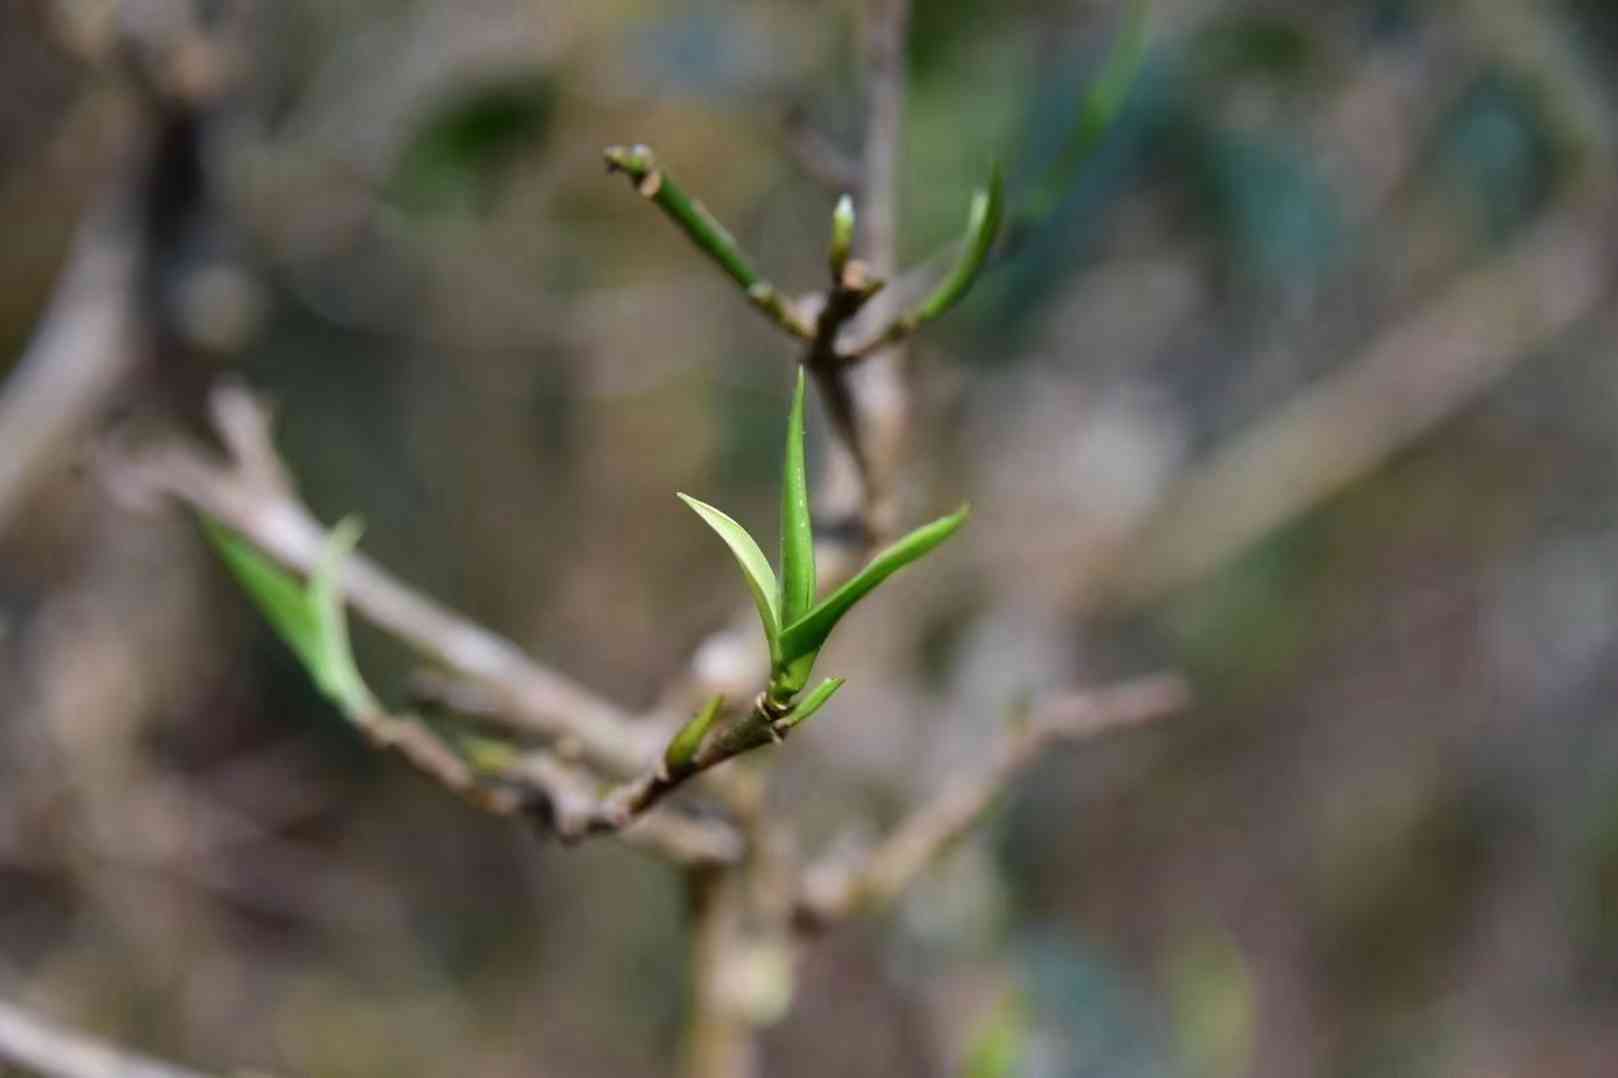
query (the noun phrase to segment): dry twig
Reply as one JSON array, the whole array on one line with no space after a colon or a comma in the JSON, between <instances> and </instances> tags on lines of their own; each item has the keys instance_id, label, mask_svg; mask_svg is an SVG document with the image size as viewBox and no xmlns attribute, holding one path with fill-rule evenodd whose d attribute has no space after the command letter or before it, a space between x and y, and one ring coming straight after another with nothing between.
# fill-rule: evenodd
<instances>
[{"instance_id":1,"label":"dry twig","mask_svg":"<svg viewBox=\"0 0 1618 1078\"><path fill-rule=\"evenodd\" d=\"M937 858L974 827L1027 768L1056 746L1084 743L1103 734L1156 719L1183 709L1189 703L1189 690L1181 677L1157 675L1107 689L1067 697L1044 705L1034 717L1013 726L995 748L982 771L961 777L912 812L883 842L854 861L830 860L811 866L806 873L798 912L801 925L812 928L884 905L902 893Z\"/></svg>"},{"instance_id":2,"label":"dry twig","mask_svg":"<svg viewBox=\"0 0 1618 1078\"><path fill-rule=\"evenodd\" d=\"M449 670L488 691L499 706L495 715L509 725L555 739L565 752L578 751L620 775L642 770L657 748L650 732L608 701L562 675L533 662L516 645L413 590L363 556L355 555L343 567L340 587L362 616ZM109 455L104 458L115 485L139 492L173 496L220 521L284 564L308 574L319 564L326 542L325 531L295 495L271 443L267 414L240 387L223 386L213 394L214 420L231 458L223 461L197 447L172 443L125 461Z\"/></svg>"},{"instance_id":3,"label":"dry twig","mask_svg":"<svg viewBox=\"0 0 1618 1078\"><path fill-rule=\"evenodd\" d=\"M366 617L468 680L467 688L486 692L495 706L483 715L548 735L563 745L574 744L609 769L641 775L598 798L596 777L544 753L522 756L511 750L512 765L481 769L424 723L378 711L355 714L354 722L376 747L396 752L420 772L484 810L501 816L542 810L565 841L621 831L627 839L683 864L731 863L742 856L741 838L724 823L647 813L690 777L769 740L764 737L729 744L720 737L686 769L672 775L663 759L649 766L636 747L662 738L561 676L532 663L515 645L447 610L356 555L343 566L342 591ZM199 448L174 443L132 462L108 461L116 483L176 497L234 529L277 558L306 573L313 572L328 548L327 534L298 498L271 441L269 415L240 387L223 386L214 395L215 423L231 459L219 462Z\"/></svg>"}]
</instances>

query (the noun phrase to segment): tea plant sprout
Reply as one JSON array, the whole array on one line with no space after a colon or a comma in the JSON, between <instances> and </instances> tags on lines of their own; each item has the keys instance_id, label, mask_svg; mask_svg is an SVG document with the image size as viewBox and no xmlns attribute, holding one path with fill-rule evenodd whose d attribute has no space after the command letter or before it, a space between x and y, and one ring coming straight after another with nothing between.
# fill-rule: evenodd
<instances>
[{"instance_id":1,"label":"tea plant sprout","mask_svg":"<svg viewBox=\"0 0 1618 1078\"><path fill-rule=\"evenodd\" d=\"M756 709L777 734L798 724L824 705L843 683L840 679L828 679L800 701L794 701L808 683L815 660L834 627L853 606L894 573L928 553L952 535L967 518L967 507L915 530L875 556L862 571L817 603L814 545L805 472L804 437L804 374L800 367L789 418L780 513L780 580L755 540L740 524L717 508L684 494L679 495L724 541L735 556L750 590L761 622L770 660L768 688L759 696Z\"/></svg>"}]
</instances>

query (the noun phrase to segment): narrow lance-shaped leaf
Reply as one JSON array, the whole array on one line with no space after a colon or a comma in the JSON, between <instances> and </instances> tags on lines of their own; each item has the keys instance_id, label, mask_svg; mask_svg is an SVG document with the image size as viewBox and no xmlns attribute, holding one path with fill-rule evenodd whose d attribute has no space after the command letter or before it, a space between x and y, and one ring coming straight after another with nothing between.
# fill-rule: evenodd
<instances>
[{"instance_id":1,"label":"narrow lance-shaped leaf","mask_svg":"<svg viewBox=\"0 0 1618 1078\"><path fill-rule=\"evenodd\" d=\"M352 718L378 712L379 705L360 675L352 651L338 581L342 566L357 544L362 528L358 520L351 517L343 520L333 529L322 557L309 583L309 596L320 625L321 660L315 673L317 682Z\"/></svg>"},{"instance_id":2,"label":"narrow lance-shaped leaf","mask_svg":"<svg viewBox=\"0 0 1618 1078\"><path fill-rule=\"evenodd\" d=\"M789 729L803 723L823 707L845 682L845 678L829 678L823 682L801 700L786 716L777 723L778 728Z\"/></svg>"},{"instance_id":3,"label":"narrow lance-shaped leaf","mask_svg":"<svg viewBox=\"0 0 1618 1078\"><path fill-rule=\"evenodd\" d=\"M1080 171L1101 144L1135 82L1145 55L1150 0L1129 0L1125 23L1098 77L1087 90L1081 102L1075 127L1061 153L1042 178L1034 195L1015 223L1018 228L1036 225L1051 214L1073 185Z\"/></svg>"},{"instance_id":4,"label":"narrow lance-shaped leaf","mask_svg":"<svg viewBox=\"0 0 1618 1078\"><path fill-rule=\"evenodd\" d=\"M816 591L816 572L814 560L814 544L807 486L804 441L805 374L800 365L790 414L785 453L780 514L781 588L780 617L782 624L789 624L805 614L813 605Z\"/></svg>"},{"instance_id":5,"label":"narrow lance-shaped leaf","mask_svg":"<svg viewBox=\"0 0 1618 1078\"><path fill-rule=\"evenodd\" d=\"M201 517L202 531L233 576L263 614L277 634L297 656L306 669L312 672L319 663L320 643L319 619L301 581L276 565L241 537L211 518Z\"/></svg>"},{"instance_id":6,"label":"narrow lance-shaped leaf","mask_svg":"<svg viewBox=\"0 0 1618 1078\"><path fill-rule=\"evenodd\" d=\"M731 517L716 508L680 492L678 497L697 513L725 542L736 558L754 599L764 630L772 661L779 655L780 615L777 584L775 575L759 546L749 533Z\"/></svg>"},{"instance_id":7,"label":"narrow lance-shaped leaf","mask_svg":"<svg viewBox=\"0 0 1618 1078\"><path fill-rule=\"evenodd\" d=\"M968 220L962 249L949 275L906 321L915 324L931 321L949 310L967 294L985 263L1000 229L1004 208L1003 179L1000 168L996 163L988 187L975 193L969 209Z\"/></svg>"},{"instance_id":8,"label":"narrow lance-shaped leaf","mask_svg":"<svg viewBox=\"0 0 1618 1078\"><path fill-rule=\"evenodd\" d=\"M347 520L335 530L321 564L307 585L276 565L245 540L212 520L203 518L204 532L230 570L282 639L294 652L318 689L352 718L375 711L377 704L358 671L352 652L335 581L343 557L351 550L358 537L358 525Z\"/></svg>"},{"instance_id":9,"label":"narrow lance-shaped leaf","mask_svg":"<svg viewBox=\"0 0 1618 1078\"><path fill-rule=\"evenodd\" d=\"M964 506L959 511L915 530L881 552L859 573L797 621L783 629L781 636L781 656L788 663L817 652L842 616L859 601L890 576L934 549L957 531L969 514L969 508Z\"/></svg>"}]
</instances>

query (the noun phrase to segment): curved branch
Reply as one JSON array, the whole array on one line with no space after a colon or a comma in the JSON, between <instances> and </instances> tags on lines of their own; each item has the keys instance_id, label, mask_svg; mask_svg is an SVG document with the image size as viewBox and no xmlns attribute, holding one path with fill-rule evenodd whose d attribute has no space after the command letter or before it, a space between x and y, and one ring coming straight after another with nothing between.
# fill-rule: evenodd
<instances>
[{"instance_id":1,"label":"curved branch","mask_svg":"<svg viewBox=\"0 0 1618 1078\"><path fill-rule=\"evenodd\" d=\"M931 864L976 825L1019 777L1051 748L1082 743L1118 729L1141 724L1184 709L1191 700L1186 682L1176 675L1160 674L1092 693L1075 694L1044 705L1034 717L1010 728L981 771L960 777L906 817L885 840L853 861L825 860L808 868L798 908L799 926L809 929L883 906L901 894Z\"/></svg>"}]
</instances>

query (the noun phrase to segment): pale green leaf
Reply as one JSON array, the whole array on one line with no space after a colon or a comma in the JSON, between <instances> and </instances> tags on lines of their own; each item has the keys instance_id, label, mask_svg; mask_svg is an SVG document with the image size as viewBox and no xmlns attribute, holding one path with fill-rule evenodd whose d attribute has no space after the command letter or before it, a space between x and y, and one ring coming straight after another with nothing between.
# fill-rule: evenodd
<instances>
[{"instance_id":1,"label":"pale green leaf","mask_svg":"<svg viewBox=\"0 0 1618 1078\"><path fill-rule=\"evenodd\" d=\"M781 654L788 663L817 653L839 620L859 601L890 576L932 550L951 536L964 522L970 511L964 505L959 511L915 530L881 552L858 574L830 595L800 619L785 628L781 635Z\"/></svg>"},{"instance_id":2,"label":"pale green leaf","mask_svg":"<svg viewBox=\"0 0 1618 1078\"><path fill-rule=\"evenodd\" d=\"M277 634L291 649L311 672L318 665L321 648L319 619L301 581L275 564L240 536L209 517L201 517L202 531L233 576L263 614Z\"/></svg>"},{"instance_id":3,"label":"pale green leaf","mask_svg":"<svg viewBox=\"0 0 1618 1078\"><path fill-rule=\"evenodd\" d=\"M772 659L777 655L781 620L778 604L778 588L774 572L755 540L738 522L718 509L680 492L678 497L698 514L724 541L738 561L753 597L761 619Z\"/></svg>"},{"instance_id":4,"label":"pale green leaf","mask_svg":"<svg viewBox=\"0 0 1618 1078\"><path fill-rule=\"evenodd\" d=\"M1017 220L1018 227L1037 226L1057 208L1097 149L1119 113L1137 79L1146 53L1150 5L1149 0L1130 0L1124 26L1113 44L1100 74L1082 98L1074 128L1058 157L1041 180L1027 207Z\"/></svg>"},{"instance_id":5,"label":"pale green leaf","mask_svg":"<svg viewBox=\"0 0 1618 1078\"><path fill-rule=\"evenodd\" d=\"M816 572L814 560L814 544L805 466L804 422L805 374L800 365L790 413L785 455L780 516L781 584L780 617L782 624L790 624L813 607L816 591Z\"/></svg>"},{"instance_id":6,"label":"pale green leaf","mask_svg":"<svg viewBox=\"0 0 1618 1078\"><path fill-rule=\"evenodd\" d=\"M214 521L204 518L203 530L239 583L295 654L319 690L353 718L375 711L378 705L358 671L352 652L335 581L341 562L358 538L358 525L347 520L336 529L320 566L307 585L276 565L249 542Z\"/></svg>"},{"instance_id":7,"label":"pale green leaf","mask_svg":"<svg viewBox=\"0 0 1618 1078\"><path fill-rule=\"evenodd\" d=\"M950 273L911 317L918 324L930 321L946 312L967 294L983 267L998 235L1004 214L1003 178L998 163L994 168L989 186L975 194L970 205L965 235L960 253Z\"/></svg>"},{"instance_id":8,"label":"pale green leaf","mask_svg":"<svg viewBox=\"0 0 1618 1078\"><path fill-rule=\"evenodd\" d=\"M842 678L830 678L824 681L798 703L777 725L782 728L789 729L803 723L821 709L847 680Z\"/></svg>"}]
</instances>

